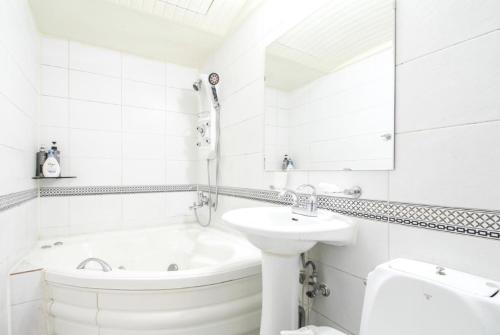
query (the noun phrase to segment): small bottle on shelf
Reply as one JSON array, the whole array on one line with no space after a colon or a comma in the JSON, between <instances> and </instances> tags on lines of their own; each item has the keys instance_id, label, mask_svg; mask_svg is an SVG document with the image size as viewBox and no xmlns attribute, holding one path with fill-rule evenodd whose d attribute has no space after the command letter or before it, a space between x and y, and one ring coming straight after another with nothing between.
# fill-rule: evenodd
<instances>
[{"instance_id":1,"label":"small bottle on shelf","mask_svg":"<svg viewBox=\"0 0 500 335\"><path fill-rule=\"evenodd\" d=\"M60 177L61 169L55 153L51 148L48 153L47 159L43 165L43 176L47 178L55 178Z\"/></svg>"}]
</instances>

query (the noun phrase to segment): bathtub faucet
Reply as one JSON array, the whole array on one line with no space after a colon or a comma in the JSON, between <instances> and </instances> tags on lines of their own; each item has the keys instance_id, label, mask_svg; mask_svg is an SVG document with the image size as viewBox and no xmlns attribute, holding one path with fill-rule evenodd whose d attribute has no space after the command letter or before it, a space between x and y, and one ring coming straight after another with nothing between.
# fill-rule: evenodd
<instances>
[{"instance_id":1,"label":"bathtub faucet","mask_svg":"<svg viewBox=\"0 0 500 335\"><path fill-rule=\"evenodd\" d=\"M208 196L202 191L198 191L198 201L193 203L193 205L188 208L193 209L195 210L203 207L206 205L210 205L210 200Z\"/></svg>"},{"instance_id":2,"label":"bathtub faucet","mask_svg":"<svg viewBox=\"0 0 500 335\"><path fill-rule=\"evenodd\" d=\"M85 269L87 264L90 262L95 262L99 264L102 268L103 273L104 272L108 272L113 270L112 269L110 265L108 263L101 259L97 258L88 258L81 262L77 267L77 269L82 270L80 269Z\"/></svg>"}]
</instances>

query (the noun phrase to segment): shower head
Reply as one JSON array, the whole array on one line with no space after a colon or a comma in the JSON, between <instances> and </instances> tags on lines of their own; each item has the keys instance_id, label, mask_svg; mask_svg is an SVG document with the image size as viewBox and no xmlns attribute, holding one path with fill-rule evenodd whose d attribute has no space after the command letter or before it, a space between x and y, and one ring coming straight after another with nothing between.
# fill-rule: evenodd
<instances>
[{"instance_id":1,"label":"shower head","mask_svg":"<svg viewBox=\"0 0 500 335\"><path fill-rule=\"evenodd\" d=\"M200 79L196 80L193 84L193 88L195 91L199 91L201 87L202 81L203 80Z\"/></svg>"},{"instance_id":2,"label":"shower head","mask_svg":"<svg viewBox=\"0 0 500 335\"><path fill-rule=\"evenodd\" d=\"M216 73L211 73L208 78L210 84L213 86L217 85L219 83L219 79L220 79L218 74Z\"/></svg>"}]
</instances>

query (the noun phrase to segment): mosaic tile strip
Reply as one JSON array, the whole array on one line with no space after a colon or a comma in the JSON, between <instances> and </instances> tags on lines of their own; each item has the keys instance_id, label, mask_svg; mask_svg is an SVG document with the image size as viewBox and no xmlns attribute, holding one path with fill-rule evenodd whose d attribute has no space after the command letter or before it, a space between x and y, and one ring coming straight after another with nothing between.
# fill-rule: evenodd
<instances>
[{"instance_id":1,"label":"mosaic tile strip","mask_svg":"<svg viewBox=\"0 0 500 335\"><path fill-rule=\"evenodd\" d=\"M0 212L14 207L38 197L38 193L37 189L31 189L23 191L9 194L0 196Z\"/></svg>"},{"instance_id":2,"label":"mosaic tile strip","mask_svg":"<svg viewBox=\"0 0 500 335\"><path fill-rule=\"evenodd\" d=\"M318 195L318 207L350 216L379 221L387 221L392 223L446 232L500 240L500 211L490 211L477 209L457 208L382 201ZM277 191L226 187L220 187L218 192L222 195L280 204L291 204L291 197L280 199ZM300 203L305 199L306 195L301 194L299 199ZM208 186L200 186L200 190L208 190Z\"/></svg>"},{"instance_id":3,"label":"mosaic tile strip","mask_svg":"<svg viewBox=\"0 0 500 335\"><path fill-rule=\"evenodd\" d=\"M392 223L434 230L500 240L500 211L491 211L476 209L446 207L372 200L318 195L318 207L349 216L379 221L387 221ZM97 195L108 194L158 193L169 192L185 192L201 190L208 191L208 185L186 184L188 185L155 185L133 186L91 186L69 187L41 187L40 192L40 197ZM271 190L242 188L222 186L218 189L220 195L241 198L275 204L288 205L292 204L292 196L288 195L284 198L279 197L279 191ZM299 194L299 203L303 203L307 196L306 194ZM214 192L216 188L212 187L210 191Z\"/></svg>"},{"instance_id":4,"label":"mosaic tile strip","mask_svg":"<svg viewBox=\"0 0 500 335\"><path fill-rule=\"evenodd\" d=\"M421 228L444 231L454 233L496 239L500 239L500 211L493 211L477 209L457 208L404 203L390 202L390 209L389 222Z\"/></svg>"},{"instance_id":5,"label":"mosaic tile strip","mask_svg":"<svg viewBox=\"0 0 500 335\"><path fill-rule=\"evenodd\" d=\"M179 185L146 185L124 186L86 186L64 187L40 187L40 197L76 196L95 195L125 194L148 193L184 192L196 191L198 185L194 184L183 184Z\"/></svg>"},{"instance_id":6,"label":"mosaic tile strip","mask_svg":"<svg viewBox=\"0 0 500 335\"><path fill-rule=\"evenodd\" d=\"M224 186L217 188L220 195L228 196L247 199L266 202L270 203L288 205L292 204L292 198L289 194L284 198L280 198L278 191L258 189L241 188L231 187L225 187ZM199 185L199 190L208 191L208 186L204 185ZM215 187L212 187L212 192L215 192Z\"/></svg>"}]
</instances>

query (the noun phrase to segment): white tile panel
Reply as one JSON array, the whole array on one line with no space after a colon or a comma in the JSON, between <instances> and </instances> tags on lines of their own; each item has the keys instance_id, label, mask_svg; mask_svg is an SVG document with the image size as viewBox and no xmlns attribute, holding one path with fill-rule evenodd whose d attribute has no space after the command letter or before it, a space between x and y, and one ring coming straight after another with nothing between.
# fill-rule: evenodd
<instances>
[{"instance_id":1,"label":"white tile panel","mask_svg":"<svg viewBox=\"0 0 500 335\"><path fill-rule=\"evenodd\" d=\"M332 291L331 297L325 298L318 298L315 302L315 309L320 311L330 319L353 333L358 334L361 320L361 315L365 289L363 279L352 276L322 263L318 264L319 281L327 284Z\"/></svg>"},{"instance_id":2,"label":"white tile panel","mask_svg":"<svg viewBox=\"0 0 500 335\"><path fill-rule=\"evenodd\" d=\"M70 102L70 127L73 128L93 130L121 131L122 127L122 113L120 105L101 103L71 99Z\"/></svg>"},{"instance_id":3,"label":"white tile panel","mask_svg":"<svg viewBox=\"0 0 500 335\"><path fill-rule=\"evenodd\" d=\"M54 96L61 97L68 97L68 70L66 69L50 66L42 65L41 70L41 76L42 80L41 83L41 93L44 95Z\"/></svg>"},{"instance_id":4,"label":"white tile panel","mask_svg":"<svg viewBox=\"0 0 500 335\"><path fill-rule=\"evenodd\" d=\"M400 133L404 132L463 124L482 122L500 119L500 98L498 94L500 87L500 30L486 35L399 66L397 70L397 106L396 131Z\"/></svg>"},{"instance_id":5,"label":"white tile panel","mask_svg":"<svg viewBox=\"0 0 500 335\"><path fill-rule=\"evenodd\" d=\"M62 227L69 226L70 222L69 211L69 198L60 197L62 198L56 197L52 198L40 198L40 211L39 215L40 222L40 226L42 229L48 227Z\"/></svg>"},{"instance_id":6,"label":"white tile panel","mask_svg":"<svg viewBox=\"0 0 500 335\"><path fill-rule=\"evenodd\" d=\"M123 176L122 183L125 185L161 185L166 183L165 163L165 159L123 159Z\"/></svg>"},{"instance_id":7,"label":"white tile panel","mask_svg":"<svg viewBox=\"0 0 500 335\"><path fill-rule=\"evenodd\" d=\"M132 80L139 81L152 84L161 85L165 85L166 80L165 79L166 67L165 63L160 62L142 58L136 56L125 54L123 57L123 78L127 80Z\"/></svg>"},{"instance_id":8,"label":"white tile panel","mask_svg":"<svg viewBox=\"0 0 500 335\"><path fill-rule=\"evenodd\" d=\"M163 154L165 151L165 138L162 134L140 133L129 133L127 132L123 134L123 157L126 159L153 159L164 158Z\"/></svg>"},{"instance_id":9,"label":"white tile panel","mask_svg":"<svg viewBox=\"0 0 500 335\"><path fill-rule=\"evenodd\" d=\"M154 85L135 81L125 80L123 84L123 104L127 106L147 108L165 110L165 90L164 86Z\"/></svg>"},{"instance_id":10,"label":"white tile panel","mask_svg":"<svg viewBox=\"0 0 500 335\"><path fill-rule=\"evenodd\" d=\"M117 77L121 77L121 55L119 52L108 49L100 48L72 41L70 41L69 50L69 68L75 70L90 72L103 75L107 75Z\"/></svg>"},{"instance_id":11,"label":"white tile panel","mask_svg":"<svg viewBox=\"0 0 500 335\"><path fill-rule=\"evenodd\" d=\"M479 2L472 0L462 0L458 3L454 0L444 0L437 2L430 0L413 1L409 0L403 0L397 2L397 27L398 63L402 63L432 52L452 46L456 44L494 30L500 28L500 3L495 0L486 0Z\"/></svg>"},{"instance_id":12,"label":"white tile panel","mask_svg":"<svg viewBox=\"0 0 500 335\"><path fill-rule=\"evenodd\" d=\"M500 246L497 241L476 238L453 234L445 234L441 232L398 225L390 225L390 259L404 257L430 263L437 264L498 281L500 278L500 270L498 258L490 256L500 253Z\"/></svg>"},{"instance_id":13,"label":"white tile panel","mask_svg":"<svg viewBox=\"0 0 500 335\"><path fill-rule=\"evenodd\" d=\"M84 157L82 158L74 157L70 159L71 171L71 176L77 176L77 178L71 181L71 185L80 185L84 186L99 185L122 185L122 162L121 157L112 159L106 158L94 158Z\"/></svg>"},{"instance_id":14,"label":"white tile panel","mask_svg":"<svg viewBox=\"0 0 500 335\"><path fill-rule=\"evenodd\" d=\"M57 67L67 68L69 63L69 43L67 40L55 38L47 36L43 36L41 39L41 64L44 65L59 66Z\"/></svg>"},{"instance_id":15,"label":"white tile panel","mask_svg":"<svg viewBox=\"0 0 500 335\"><path fill-rule=\"evenodd\" d=\"M117 132L110 132L87 130L73 129L71 133L71 139L70 137L72 153L71 151L71 157L92 158L121 158L122 154L122 144L121 133Z\"/></svg>"},{"instance_id":16,"label":"white tile panel","mask_svg":"<svg viewBox=\"0 0 500 335\"><path fill-rule=\"evenodd\" d=\"M158 110L124 106L123 109L123 130L127 132L137 132L160 133L160 134L165 132L165 122L166 114L164 110Z\"/></svg>"},{"instance_id":17,"label":"white tile panel","mask_svg":"<svg viewBox=\"0 0 500 335\"><path fill-rule=\"evenodd\" d=\"M495 187L484 187L497 178L500 161L500 148L492 143L496 143L500 129L500 121L487 123L423 131L412 133L396 135L396 169L390 173L390 200L394 201L420 203L447 206L492 209L498 208L497 200L500 196L500 190Z\"/></svg>"},{"instance_id":18,"label":"white tile panel","mask_svg":"<svg viewBox=\"0 0 500 335\"><path fill-rule=\"evenodd\" d=\"M69 94L71 98L76 99L115 104L120 104L121 102L122 93L121 80L117 78L90 73L73 70L71 69L69 79L70 77Z\"/></svg>"},{"instance_id":19,"label":"white tile panel","mask_svg":"<svg viewBox=\"0 0 500 335\"><path fill-rule=\"evenodd\" d=\"M41 103L40 108L40 125L48 126L63 127L68 127L69 123L69 103L68 99L48 96L40 96Z\"/></svg>"}]
</instances>

